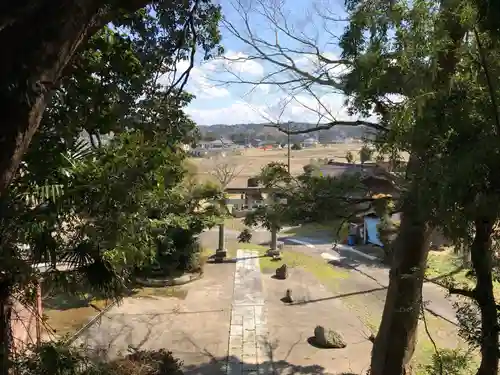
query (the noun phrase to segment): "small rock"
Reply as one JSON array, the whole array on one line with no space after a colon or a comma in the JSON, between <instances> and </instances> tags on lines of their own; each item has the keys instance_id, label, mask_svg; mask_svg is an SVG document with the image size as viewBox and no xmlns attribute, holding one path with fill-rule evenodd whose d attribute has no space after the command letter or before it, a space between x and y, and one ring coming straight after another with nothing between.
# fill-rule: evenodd
<instances>
[{"instance_id":1,"label":"small rock","mask_svg":"<svg viewBox=\"0 0 500 375\"><path fill-rule=\"evenodd\" d=\"M322 326L317 326L314 330L314 335L315 343L319 346L325 348L344 348L347 346L341 334L340 334L333 330L326 329Z\"/></svg>"},{"instance_id":2,"label":"small rock","mask_svg":"<svg viewBox=\"0 0 500 375\"><path fill-rule=\"evenodd\" d=\"M285 295L285 296L282 300L283 302L288 303L292 303L294 302L292 294L292 290L291 289L287 289Z\"/></svg>"},{"instance_id":3,"label":"small rock","mask_svg":"<svg viewBox=\"0 0 500 375\"><path fill-rule=\"evenodd\" d=\"M267 252L267 256L272 257L276 256L280 256L280 251L277 249L269 249Z\"/></svg>"},{"instance_id":4,"label":"small rock","mask_svg":"<svg viewBox=\"0 0 500 375\"><path fill-rule=\"evenodd\" d=\"M278 279L283 280L288 278L288 271L287 266L288 265L284 264L283 265L277 268L276 271L275 277Z\"/></svg>"}]
</instances>

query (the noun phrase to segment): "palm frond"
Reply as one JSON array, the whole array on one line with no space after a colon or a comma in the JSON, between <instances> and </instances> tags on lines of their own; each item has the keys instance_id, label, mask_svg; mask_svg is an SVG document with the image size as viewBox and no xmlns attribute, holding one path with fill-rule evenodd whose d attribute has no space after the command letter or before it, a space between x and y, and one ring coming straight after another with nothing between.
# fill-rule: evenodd
<instances>
[{"instance_id":1,"label":"palm frond","mask_svg":"<svg viewBox=\"0 0 500 375\"><path fill-rule=\"evenodd\" d=\"M34 207L38 206L45 202L54 202L64 194L64 185L60 184L45 184L43 185L36 185L32 187L25 192L24 197L27 205Z\"/></svg>"}]
</instances>

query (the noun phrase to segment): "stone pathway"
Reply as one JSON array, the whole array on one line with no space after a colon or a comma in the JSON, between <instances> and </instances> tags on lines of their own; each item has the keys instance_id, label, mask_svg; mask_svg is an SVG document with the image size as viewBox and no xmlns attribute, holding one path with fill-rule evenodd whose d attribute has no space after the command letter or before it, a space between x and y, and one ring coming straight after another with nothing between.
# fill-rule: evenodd
<instances>
[{"instance_id":1,"label":"stone pathway","mask_svg":"<svg viewBox=\"0 0 500 375\"><path fill-rule=\"evenodd\" d=\"M270 358L270 349L268 343L268 333L265 320L264 299L258 252L238 249L234 281L234 287L229 340L227 375L269 375L273 373Z\"/></svg>"}]
</instances>

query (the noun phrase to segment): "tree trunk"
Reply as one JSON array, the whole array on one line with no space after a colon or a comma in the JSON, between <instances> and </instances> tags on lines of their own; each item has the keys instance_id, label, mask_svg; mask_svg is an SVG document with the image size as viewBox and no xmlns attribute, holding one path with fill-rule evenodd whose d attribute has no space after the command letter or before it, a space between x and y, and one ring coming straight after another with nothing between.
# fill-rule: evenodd
<instances>
[{"instance_id":1,"label":"tree trunk","mask_svg":"<svg viewBox=\"0 0 500 375\"><path fill-rule=\"evenodd\" d=\"M393 264L390 273L389 285L381 323L373 348L371 366L371 375L403 375L415 349L418 320L421 309L421 293L428 252L428 239L427 226L419 211L418 203L410 195L403 205L403 215L398 236L394 244ZM418 189L418 183L413 183L412 190Z\"/></svg>"},{"instance_id":2,"label":"tree trunk","mask_svg":"<svg viewBox=\"0 0 500 375\"><path fill-rule=\"evenodd\" d=\"M429 134L428 124L439 120L439 109L433 100L429 100L422 111L423 115L414 126L414 133L412 137L410 158L407 169L411 183L402 208L402 219L398 235L394 244L393 264L390 272L389 283L382 319L372 352L371 375L404 375L415 348L418 320L421 308L421 294L429 247L427 221L427 212L433 207L421 207L420 190L419 182L424 178L423 174L428 166L428 143L433 141ZM457 3L453 0L442 0L438 25L439 29L446 30L449 37L449 43L438 53L436 61L439 68L431 86L435 93L446 93L458 61L458 53L466 30L463 27L455 11Z\"/></svg>"},{"instance_id":3,"label":"tree trunk","mask_svg":"<svg viewBox=\"0 0 500 375\"><path fill-rule=\"evenodd\" d=\"M2 282L0 285L0 338L1 342L0 357L0 374L5 375L9 373L10 365L10 353L12 345L11 316L12 308L10 298L10 288L6 282Z\"/></svg>"},{"instance_id":4,"label":"tree trunk","mask_svg":"<svg viewBox=\"0 0 500 375\"><path fill-rule=\"evenodd\" d=\"M494 222L495 221L488 218L475 220L475 227L476 231L474 241L471 247L471 255L472 265L476 274L477 282L474 294L476 300L480 308L481 318L481 363L476 375L497 375L499 366L499 332L498 321L495 298L493 291L492 264L492 255L490 238Z\"/></svg>"},{"instance_id":5,"label":"tree trunk","mask_svg":"<svg viewBox=\"0 0 500 375\"><path fill-rule=\"evenodd\" d=\"M38 0L39 5L21 7L11 14L2 14L4 21L0 28L0 47L2 51L0 62L0 113L2 113L2 125L0 129L0 197L4 193L14 176L34 134L37 130L47 105L50 101L52 90L56 87L63 72L79 46L110 20L110 13L103 11L101 0L80 0L76 1L56 0ZM144 0L121 0L125 8L137 9L149 2Z\"/></svg>"}]
</instances>

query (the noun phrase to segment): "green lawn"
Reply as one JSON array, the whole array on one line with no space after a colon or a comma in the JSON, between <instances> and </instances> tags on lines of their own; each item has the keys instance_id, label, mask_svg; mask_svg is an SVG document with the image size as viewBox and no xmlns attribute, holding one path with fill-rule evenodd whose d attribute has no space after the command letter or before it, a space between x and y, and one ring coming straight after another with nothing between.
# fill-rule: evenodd
<instances>
[{"instance_id":1,"label":"green lawn","mask_svg":"<svg viewBox=\"0 0 500 375\"><path fill-rule=\"evenodd\" d=\"M475 284L474 280L466 277L467 269L462 269L460 257L455 254L450 250L438 252L432 252L429 254L426 273L426 277L430 279L436 279L436 282L441 283L446 283L450 281L456 282L458 287L465 287L474 288ZM494 292L497 300L500 300L500 284L498 281L494 281Z\"/></svg>"},{"instance_id":2,"label":"green lawn","mask_svg":"<svg viewBox=\"0 0 500 375\"><path fill-rule=\"evenodd\" d=\"M461 266L461 259L455 254L451 251L445 250L447 251L434 252L430 252L428 259L428 267L426 271L426 277L430 279L438 278L444 275L453 274L453 277L457 279L457 281L464 282L468 280L465 277L465 270L460 270Z\"/></svg>"}]
</instances>

